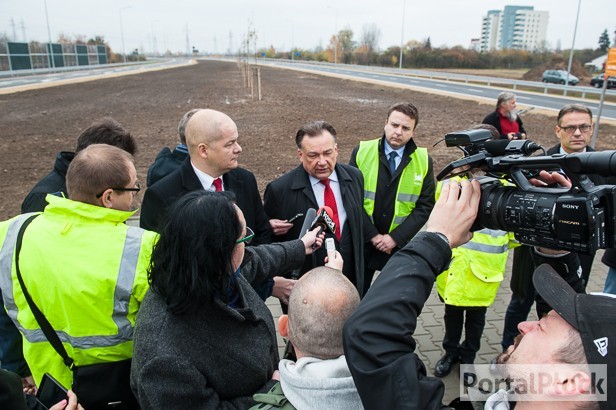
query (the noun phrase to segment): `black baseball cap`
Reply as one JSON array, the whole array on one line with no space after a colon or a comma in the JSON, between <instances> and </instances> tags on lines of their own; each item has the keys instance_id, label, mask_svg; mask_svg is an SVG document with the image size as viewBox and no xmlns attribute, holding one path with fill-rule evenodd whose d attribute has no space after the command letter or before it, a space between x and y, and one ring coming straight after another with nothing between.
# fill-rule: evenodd
<instances>
[{"instance_id":1,"label":"black baseball cap","mask_svg":"<svg viewBox=\"0 0 616 410\"><path fill-rule=\"evenodd\" d=\"M533 283L538 294L565 320L580 333L586 357L588 364L605 364L607 368L606 389L607 401L599 401L600 409L616 409L616 296L605 294L594 294L576 293L556 271L547 264L542 264L535 271L533 277Z\"/></svg>"}]
</instances>

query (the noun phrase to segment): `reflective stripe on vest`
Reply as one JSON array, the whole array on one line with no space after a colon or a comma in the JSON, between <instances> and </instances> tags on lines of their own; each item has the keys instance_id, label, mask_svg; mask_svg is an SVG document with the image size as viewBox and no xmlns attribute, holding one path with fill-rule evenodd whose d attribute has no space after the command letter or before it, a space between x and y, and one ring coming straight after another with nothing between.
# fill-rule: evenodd
<instances>
[{"instance_id":1,"label":"reflective stripe on vest","mask_svg":"<svg viewBox=\"0 0 616 410\"><path fill-rule=\"evenodd\" d=\"M492 245L476 243L472 241L460 246L462 247L471 250L487 253L499 254L508 251L509 247L508 244L500 245Z\"/></svg>"},{"instance_id":2,"label":"reflective stripe on vest","mask_svg":"<svg viewBox=\"0 0 616 410\"><path fill-rule=\"evenodd\" d=\"M394 209L394 214L389 231L390 232L406 220L415 207L423 186L423 182L428 171L428 158L427 149L418 147L410 156L410 161L404 168L399 178ZM382 138L361 142L356 157L356 162L364 177L364 208L371 221L373 221L374 203L375 202L380 159L378 154Z\"/></svg>"},{"instance_id":3,"label":"reflective stripe on vest","mask_svg":"<svg viewBox=\"0 0 616 410\"><path fill-rule=\"evenodd\" d=\"M487 229L483 229L476 232L470 241L460 246L462 248L470 250L493 254L505 254L509 249L509 236L506 231Z\"/></svg>"},{"instance_id":4,"label":"reflective stripe on vest","mask_svg":"<svg viewBox=\"0 0 616 410\"><path fill-rule=\"evenodd\" d=\"M96 347L111 347L132 340L133 327L127 317L129 309L129 304L135 277L144 230L132 226L128 226L114 294L112 319L118 329L118 334L112 335L73 336L61 331L56 331L61 341L79 349L86 349ZM47 339L41 329L24 329L17 320L18 314L18 308L15 303L13 293L12 269L17 235L23 223L31 214L25 214L12 221L8 228L7 234L0 252L0 287L8 314L29 343L46 342Z\"/></svg>"}]
</instances>

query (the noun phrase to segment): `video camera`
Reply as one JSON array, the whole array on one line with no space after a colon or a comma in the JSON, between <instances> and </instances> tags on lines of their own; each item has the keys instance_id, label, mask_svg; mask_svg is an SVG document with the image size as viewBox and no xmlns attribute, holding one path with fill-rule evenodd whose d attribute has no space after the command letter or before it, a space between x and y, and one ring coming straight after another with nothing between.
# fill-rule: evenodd
<instances>
[{"instance_id":1,"label":"video camera","mask_svg":"<svg viewBox=\"0 0 616 410\"><path fill-rule=\"evenodd\" d=\"M449 164L436 176L439 181L456 175L475 176L481 185L481 197L478 215L472 230L487 228L513 232L520 243L555 249L568 250L580 253L594 253L598 248L615 248L616 230L616 185L595 185L586 174L597 174L604 177L616 175L616 150L546 156L544 148L528 140L503 140L489 141L492 133L484 129L472 129L445 135L446 146L460 148L464 153L464 157ZM541 170L562 172L571 180L572 188L554 187L536 187L528 180L537 176ZM516 185L506 187L500 182L504 179ZM543 156L530 156L538 150L543 150ZM478 171L485 171L485 176L476 177Z\"/></svg>"}]
</instances>

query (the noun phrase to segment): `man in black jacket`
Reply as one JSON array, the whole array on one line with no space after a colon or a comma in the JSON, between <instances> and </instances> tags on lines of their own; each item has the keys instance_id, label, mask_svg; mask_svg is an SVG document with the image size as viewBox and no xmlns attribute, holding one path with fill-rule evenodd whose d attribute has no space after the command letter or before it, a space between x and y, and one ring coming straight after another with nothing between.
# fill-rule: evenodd
<instances>
[{"instance_id":1,"label":"man in black jacket","mask_svg":"<svg viewBox=\"0 0 616 410\"><path fill-rule=\"evenodd\" d=\"M363 213L362 209L363 197L363 177L359 170L348 165L337 163L338 151L336 139L336 131L332 125L324 121L314 121L303 126L296 134L296 144L301 165L268 184L264 196L264 206L275 234L275 241L298 239L303 220L298 220L293 224L285 222L298 213L305 213L310 208L317 209L328 204L328 191L332 193L336 207L330 206L338 219L336 243L345 263L343 273L357 288L361 295L363 289L364 259ZM307 258L300 273L304 273L314 267L324 265L325 250L317 250L315 259Z\"/></svg>"},{"instance_id":2,"label":"man in black jacket","mask_svg":"<svg viewBox=\"0 0 616 410\"><path fill-rule=\"evenodd\" d=\"M186 143L186 137L185 135L187 123L194 114L201 109L196 108L189 111L184 114L178 124L178 131L180 142L172 152L168 147L164 147L157 155L154 161L148 170L146 182L148 187L154 184L154 183L178 169L188 156L188 149Z\"/></svg>"},{"instance_id":3,"label":"man in black jacket","mask_svg":"<svg viewBox=\"0 0 616 410\"><path fill-rule=\"evenodd\" d=\"M21 213L35 212L38 211L42 212L47 205L46 196L51 193L63 194L66 196L67 191L66 186L66 175L68 168L76 153L93 144L103 144L112 145L122 149L134 156L137 150L136 142L129 132L122 125L112 118L105 117L96 121L81 133L77 140L77 144L75 152L65 151L58 153L54 165L54 170L37 183L25 198L21 206Z\"/></svg>"},{"instance_id":4,"label":"man in black jacket","mask_svg":"<svg viewBox=\"0 0 616 410\"><path fill-rule=\"evenodd\" d=\"M550 148L547 152L548 155L559 154L569 154L595 151L590 145L593 130L592 113L590 109L586 106L581 104L567 104L559 112L557 118L557 123L555 130L559 143ZM587 285L595 254L578 254L585 284ZM604 178L596 174L589 174L588 177L595 185L601 185L605 183Z\"/></svg>"},{"instance_id":5,"label":"man in black jacket","mask_svg":"<svg viewBox=\"0 0 616 410\"><path fill-rule=\"evenodd\" d=\"M231 191L235 194L237 206L243 211L247 225L256 233L252 244L257 245L271 243L270 225L262 203L256 180L251 172L238 166L238 159L242 151L238 141L238 131L235 122L224 113L209 109L202 109L193 114L186 127L186 138L189 156L178 169L152 185L145 192L141 209L140 224L142 228L159 232L163 228L159 225L165 220L170 208L180 197L194 190ZM273 292L274 283L270 281L266 284L254 288L264 300Z\"/></svg>"},{"instance_id":6,"label":"man in black jacket","mask_svg":"<svg viewBox=\"0 0 616 410\"><path fill-rule=\"evenodd\" d=\"M140 226L149 230L160 231L160 224L165 218L171 206L182 196L191 191L202 189L216 191L230 190L235 194L238 206L244 213L248 226L256 233L252 243L256 245L270 242L270 229L268 219L264 212L255 177L251 172L238 166L238 159L242 151L238 141L238 131L235 122L224 113L209 109L202 109L194 114L187 124L186 133L189 156L177 170L155 183L146 190L141 207Z\"/></svg>"},{"instance_id":7,"label":"man in black jacket","mask_svg":"<svg viewBox=\"0 0 616 410\"><path fill-rule=\"evenodd\" d=\"M526 139L526 131L516 109L516 97L514 93L510 92L501 92L498 97L496 106L496 110L489 114L483 119L482 123L494 126L501 133L501 139Z\"/></svg>"},{"instance_id":8,"label":"man in black jacket","mask_svg":"<svg viewBox=\"0 0 616 410\"><path fill-rule=\"evenodd\" d=\"M365 254L364 293L368 290L375 272L382 269L393 253L402 247L417 234L427 220L435 201L435 184L432 159L425 148L418 147L413 138L419 119L418 109L412 103L397 103L389 108L381 138L362 142L352 152L350 164L360 169L364 177L364 229L366 241Z\"/></svg>"}]
</instances>

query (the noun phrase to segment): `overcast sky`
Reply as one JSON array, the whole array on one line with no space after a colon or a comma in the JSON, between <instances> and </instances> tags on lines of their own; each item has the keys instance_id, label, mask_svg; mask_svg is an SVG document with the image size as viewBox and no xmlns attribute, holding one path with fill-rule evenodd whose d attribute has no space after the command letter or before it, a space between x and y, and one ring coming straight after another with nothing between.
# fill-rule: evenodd
<instances>
[{"instance_id":1,"label":"overcast sky","mask_svg":"<svg viewBox=\"0 0 616 410\"><path fill-rule=\"evenodd\" d=\"M400 44L404 30L404 41L430 39L433 47L458 45L468 47L471 39L480 37L481 20L488 10L501 9L506 5L534 6L535 10L549 11L547 40L550 47L570 48L573 40L578 0L543 0L520 2L494 0L490 1L472 0L345 0L330 1L320 0L301 1L285 0L108 0L101 1L74 0L46 0L52 42L62 33L67 35L80 34L90 37L103 35L115 52L122 52L121 20L123 28L126 52L138 48L144 52L185 51L187 43L203 52L224 52L230 48L236 51L251 25L257 33L257 48L273 46L278 50L287 50L293 46L304 49L312 49L320 45L326 47L331 36L338 30L349 28L354 31L354 39L359 40L364 25L375 23L381 32L379 45L381 49ZM31 40L47 42L48 36L45 14L45 0L0 0L0 32L18 41ZM582 0L574 48L596 48L601 34L606 28L610 35L610 42L614 40L616 5L614 0Z\"/></svg>"}]
</instances>

